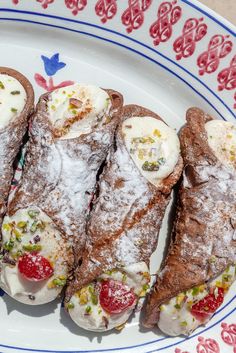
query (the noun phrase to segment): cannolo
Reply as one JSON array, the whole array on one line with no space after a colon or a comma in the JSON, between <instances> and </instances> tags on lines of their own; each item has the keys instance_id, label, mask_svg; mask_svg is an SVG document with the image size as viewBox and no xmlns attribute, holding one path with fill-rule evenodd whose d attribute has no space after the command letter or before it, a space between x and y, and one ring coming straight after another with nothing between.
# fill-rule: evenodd
<instances>
[{"instance_id":1,"label":"cannolo","mask_svg":"<svg viewBox=\"0 0 236 353\"><path fill-rule=\"evenodd\" d=\"M29 81L20 73L10 68L0 67L0 228L1 226L3 217L6 210L6 205L12 179L13 175L13 163L20 149L24 135L26 134L29 117L33 111L34 107L34 91Z\"/></svg>"},{"instance_id":2,"label":"cannolo","mask_svg":"<svg viewBox=\"0 0 236 353\"><path fill-rule=\"evenodd\" d=\"M147 300L144 325L149 328L157 324L162 331L169 335L188 335L200 325L204 324L208 321L223 302L229 288L235 279L236 247L236 125L229 122L214 120L200 109L192 108L187 111L187 123L182 129L180 135L181 149L184 161L184 168L183 179L179 194L176 218L173 230L172 239L167 256L153 288Z\"/></svg>"},{"instance_id":3,"label":"cannolo","mask_svg":"<svg viewBox=\"0 0 236 353\"><path fill-rule=\"evenodd\" d=\"M30 139L27 147L25 168L20 184L8 206L7 214L4 220L2 229L3 237L3 243L0 280L2 288L11 296L21 302L34 305L47 303L53 300L58 296L66 282L72 264L74 260L72 246L76 247L77 252L81 252L85 241L85 226L91 198L96 182L96 177L100 167L105 159L113 140L114 131L117 125L122 105L122 96L117 92L110 90L104 90L94 86L74 84L45 94L40 98L35 114L32 119L30 129Z\"/></svg>"},{"instance_id":4,"label":"cannolo","mask_svg":"<svg viewBox=\"0 0 236 353\"><path fill-rule=\"evenodd\" d=\"M182 171L182 160L180 153L179 140L174 130L167 126L159 116L148 110L136 105L129 105L124 108L122 121L119 126L115 136L115 141L98 184L97 197L92 208L87 227L87 238L85 251L83 252L82 263L75 271L74 279L69 283L66 293L66 308L73 321L79 326L85 329L95 331L105 331L124 324L128 319L136 306L140 297L144 296L149 286L150 277L149 270L150 256L156 247L159 231L166 207L169 201L172 188L179 178Z\"/></svg>"}]
</instances>

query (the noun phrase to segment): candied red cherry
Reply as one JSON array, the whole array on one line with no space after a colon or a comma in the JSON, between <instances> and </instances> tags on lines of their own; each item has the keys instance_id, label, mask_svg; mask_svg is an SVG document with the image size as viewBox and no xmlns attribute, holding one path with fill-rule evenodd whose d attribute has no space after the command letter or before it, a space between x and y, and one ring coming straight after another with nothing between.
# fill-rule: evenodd
<instances>
[{"instance_id":1,"label":"candied red cherry","mask_svg":"<svg viewBox=\"0 0 236 353\"><path fill-rule=\"evenodd\" d=\"M21 274L27 279L31 281L40 281L44 280L48 278L52 275L54 271L50 263L46 258L41 255L37 253L27 253L25 254L19 258L18 265L18 269Z\"/></svg>"},{"instance_id":2,"label":"candied red cherry","mask_svg":"<svg viewBox=\"0 0 236 353\"><path fill-rule=\"evenodd\" d=\"M129 307L131 307L136 301L136 296L132 290L126 285L125 286L122 282L111 280L113 279L108 279L110 280L104 280L101 284L101 289L99 298L101 307L106 311L111 314L116 314L120 313Z\"/></svg>"},{"instance_id":3,"label":"candied red cherry","mask_svg":"<svg viewBox=\"0 0 236 353\"><path fill-rule=\"evenodd\" d=\"M223 302L224 298L224 289L222 288L218 288L218 290L214 290L214 292L209 294L192 306L191 310L191 314L197 319L202 322L210 317L220 306Z\"/></svg>"}]
</instances>

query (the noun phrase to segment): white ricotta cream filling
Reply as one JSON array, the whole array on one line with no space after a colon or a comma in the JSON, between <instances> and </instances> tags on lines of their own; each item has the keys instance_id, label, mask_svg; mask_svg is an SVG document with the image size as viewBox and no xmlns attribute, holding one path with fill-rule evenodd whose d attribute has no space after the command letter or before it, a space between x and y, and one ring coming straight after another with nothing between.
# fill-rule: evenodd
<instances>
[{"instance_id":1,"label":"white ricotta cream filling","mask_svg":"<svg viewBox=\"0 0 236 353\"><path fill-rule=\"evenodd\" d=\"M131 117L123 122L122 129L126 146L132 158L143 176L154 185L158 185L162 180L172 173L179 158L180 152L180 145L178 137L175 131L160 120L148 116L146 117Z\"/></svg>"},{"instance_id":2,"label":"white ricotta cream filling","mask_svg":"<svg viewBox=\"0 0 236 353\"><path fill-rule=\"evenodd\" d=\"M0 129L4 128L17 116L22 112L26 103L27 97L26 91L19 81L13 77L6 74L0 74Z\"/></svg>"},{"instance_id":3,"label":"white ricotta cream filling","mask_svg":"<svg viewBox=\"0 0 236 353\"><path fill-rule=\"evenodd\" d=\"M208 139L208 143L210 147L213 151L215 155L219 160L222 163L228 167L233 168L236 164L236 125L232 123L221 120L211 120L205 124L205 128L207 133Z\"/></svg>"},{"instance_id":4,"label":"white ricotta cream filling","mask_svg":"<svg viewBox=\"0 0 236 353\"><path fill-rule=\"evenodd\" d=\"M47 108L49 113L49 117L55 129L55 136L65 139L75 138L83 134L87 134L91 132L93 128L96 128L108 122L109 118L107 114L109 111L111 104L109 96L106 91L98 87L90 85L84 85L76 83L76 84L58 89L52 92L49 100L47 104Z\"/></svg>"},{"instance_id":5,"label":"white ricotta cream filling","mask_svg":"<svg viewBox=\"0 0 236 353\"><path fill-rule=\"evenodd\" d=\"M48 216L37 208L33 207L17 211L13 217L6 216L2 227L3 253L0 263L0 286L12 297L18 301L27 304L36 305L50 302L57 297L66 283L67 273L67 264L69 249L65 241ZM24 254L35 252L41 255L49 261L53 269L53 273L51 277L41 281L33 281L26 278L19 272L18 265L19 258Z\"/></svg>"},{"instance_id":6,"label":"white ricotta cream filling","mask_svg":"<svg viewBox=\"0 0 236 353\"><path fill-rule=\"evenodd\" d=\"M95 282L83 288L78 292L72 296L70 302L67 306L70 316L77 325L87 330L94 331L107 331L125 324L128 319L133 312L139 298L144 296L149 287L150 277L148 267L143 261L120 269L115 269L103 274L98 278L97 283L103 280L112 279L121 282L133 290L137 297L137 300L129 307L119 314L110 314L101 307L99 300L99 286Z\"/></svg>"},{"instance_id":7,"label":"white ricotta cream filling","mask_svg":"<svg viewBox=\"0 0 236 353\"><path fill-rule=\"evenodd\" d=\"M212 289L217 291L217 288L223 288L225 294L229 288L234 281L236 276L235 272L236 270L236 266L229 266L226 271L219 276L208 283L191 289L183 293L181 293L176 297L173 298L168 302L160 306L160 314L158 323L158 327L165 333L170 336L187 335L191 334L197 327L204 324L210 320L214 313L209 313L209 316L204 320L199 320L194 316L192 315L191 310L192 306L208 295Z\"/></svg>"}]
</instances>

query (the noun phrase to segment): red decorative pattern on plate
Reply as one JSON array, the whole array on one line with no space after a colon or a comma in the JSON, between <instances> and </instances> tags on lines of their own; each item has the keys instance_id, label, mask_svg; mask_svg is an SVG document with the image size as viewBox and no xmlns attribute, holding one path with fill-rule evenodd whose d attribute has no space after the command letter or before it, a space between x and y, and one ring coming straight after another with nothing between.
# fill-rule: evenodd
<instances>
[{"instance_id":1,"label":"red decorative pattern on plate","mask_svg":"<svg viewBox=\"0 0 236 353\"><path fill-rule=\"evenodd\" d=\"M84 8L85 8L87 4L87 0L65 0L65 4L67 8L71 10L72 14L75 16L79 13L77 12L84 10Z\"/></svg>"},{"instance_id":2,"label":"red decorative pattern on plate","mask_svg":"<svg viewBox=\"0 0 236 353\"><path fill-rule=\"evenodd\" d=\"M47 81L44 77L37 73L34 76L34 78L36 82L39 86L47 91L52 91L56 89L68 86L74 84L74 81L69 81L71 80L64 81L57 85L54 84L52 76L51 78L50 76L47 83Z\"/></svg>"},{"instance_id":3,"label":"red decorative pattern on plate","mask_svg":"<svg viewBox=\"0 0 236 353\"><path fill-rule=\"evenodd\" d=\"M218 75L217 79L219 83L218 90L221 91L225 89L227 90L231 90L236 88L236 56L235 54L230 63L230 66L220 71Z\"/></svg>"},{"instance_id":4,"label":"red decorative pattern on plate","mask_svg":"<svg viewBox=\"0 0 236 353\"><path fill-rule=\"evenodd\" d=\"M202 24L203 18L198 19L194 18L189 18L185 23L182 31L182 35L177 38L174 43L173 46L174 51L177 53L176 58L178 60L190 57L194 52L196 47L196 43L200 41L207 33L207 26L204 22Z\"/></svg>"},{"instance_id":5,"label":"red decorative pattern on plate","mask_svg":"<svg viewBox=\"0 0 236 353\"><path fill-rule=\"evenodd\" d=\"M220 353L220 348L218 343L214 339L210 338L205 339L204 337L199 336L198 339L198 344L196 347L196 352L199 353ZM182 349L176 348L175 351L175 353L188 353L190 352L184 351L180 350ZM225 351L224 353L226 353ZM236 353L235 351L234 353Z\"/></svg>"},{"instance_id":6,"label":"red decorative pattern on plate","mask_svg":"<svg viewBox=\"0 0 236 353\"><path fill-rule=\"evenodd\" d=\"M136 30L141 27L144 21L144 13L150 6L152 2L152 0L129 0L128 3L128 7L123 13L121 19L123 24L127 27L126 30L129 34L130 33L134 30Z\"/></svg>"},{"instance_id":7,"label":"red decorative pattern on plate","mask_svg":"<svg viewBox=\"0 0 236 353\"><path fill-rule=\"evenodd\" d=\"M236 109L236 93L235 91L234 98L235 102L234 105L234 109Z\"/></svg>"},{"instance_id":8,"label":"red decorative pattern on plate","mask_svg":"<svg viewBox=\"0 0 236 353\"><path fill-rule=\"evenodd\" d=\"M228 345L233 347L233 353L236 353L236 324L232 324L228 325L227 323L222 323L221 326L223 329L221 333L222 340Z\"/></svg>"},{"instance_id":9,"label":"red decorative pattern on plate","mask_svg":"<svg viewBox=\"0 0 236 353\"><path fill-rule=\"evenodd\" d=\"M49 6L48 5L54 2L54 0L37 0L37 2L41 3L43 8L45 9Z\"/></svg>"},{"instance_id":10,"label":"red decorative pattern on plate","mask_svg":"<svg viewBox=\"0 0 236 353\"><path fill-rule=\"evenodd\" d=\"M117 0L98 0L95 6L95 11L98 16L101 17L101 22L104 23L108 20L112 19L116 14L117 12Z\"/></svg>"},{"instance_id":11,"label":"red decorative pattern on plate","mask_svg":"<svg viewBox=\"0 0 236 353\"><path fill-rule=\"evenodd\" d=\"M218 69L219 65L221 59L225 57L231 52L233 45L232 41L228 40L225 39L230 37L228 36L218 35L214 35L211 39L208 45L208 49L205 51L200 55L199 56L197 60L197 64L200 69L199 71L199 75L204 75L202 74L207 73L209 74L214 72Z\"/></svg>"},{"instance_id":12,"label":"red decorative pattern on plate","mask_svg":"<svg viewBox=\"0 0 236 353\"><path fill-rule=\"evenodd\" d=\"M149 32L150 30L150 36L154 39L153 44L158 46L160 42L165 42L169 40L172 35L172 29L173 25L177 23L181 17L182 13L182 10L180 6L174 6L177 2L178 1L175 1L171 2L165 2L161 3L158 9L157 15L157 19L151 26Z\"/></svg>"},{"instance_id":13,"label":"red decorative pattern on plate","mask_svg":"<svg viewBox=\"0 0 236 353\"><path fill-rule=\"evenodd\" d=\"M199 343L196 348L197 352L198 353L220 353L220 349L219 345L215 340L210 338L206 339L200 336L198 338Z\"/></svg>"}]
</instances>

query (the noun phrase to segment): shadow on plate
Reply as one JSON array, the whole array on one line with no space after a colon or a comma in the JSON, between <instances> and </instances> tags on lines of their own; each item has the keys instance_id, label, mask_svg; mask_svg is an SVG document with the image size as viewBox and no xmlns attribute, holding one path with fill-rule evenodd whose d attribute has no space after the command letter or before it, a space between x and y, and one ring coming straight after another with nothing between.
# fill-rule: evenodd
<instances>
[{"instance_id":1,"label":"shadow on plate","mask_svg":"<svg viewBox=\"0 0 236 353\"><path fill-rule=\"evenodd\" d=\"M23 314L28 316L39 317L45 316L51 313L54 313L57 308L59 303L60 303L60 299L58 299L50 303L41 305L37 305L37 306L20 303L6 294L5 293L3 297L2 295L2 300L5 302L7 309L8 316L12 311L17 311Z\"/></svg>"}]
</instances>

